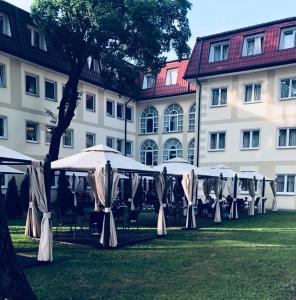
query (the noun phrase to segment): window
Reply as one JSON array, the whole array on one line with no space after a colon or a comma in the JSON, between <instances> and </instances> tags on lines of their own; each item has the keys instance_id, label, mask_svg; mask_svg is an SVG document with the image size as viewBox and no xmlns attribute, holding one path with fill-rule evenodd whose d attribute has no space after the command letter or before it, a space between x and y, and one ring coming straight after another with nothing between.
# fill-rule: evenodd
<instances>
[{"instance_id":1,"label":"window","mask_svg":"<svg viewBox=\"0 0 296 300\"><path fill-rule=\"evenodd\" d=\"M90 111L95 112L95 96L94 94L86 93L86 110Z\"/></svg>"},{"instance_id":2,"label":"window","mask_svg":"<svg viewBox=\"0 0 296 300\"><path fill-rule=\"evenodd\" d=\"M280 174L282 175L277 175L277 193L282 194L294 194L295 192L295 175L288 175Z\"/></svg>"},{"instance_id":3,"label":"window","mask_svg":"<svg viewBox=\"0 0 296 300\"><path fill-rule=\"evenodd\" d=\"M155 82L154 76L150 74L145 74L143 78L142 90L143 89L148 89L153 87Z\"/></svg>"},{"instance_id":4,"label":"window","mask_svg":"<svg viewBox=\"0 0 296 300\"><path fill-rule=\"evenodd\" d=\"M280 45L280 49L287 49L296 47L296 28L287 28L289 29L285 29L281 30L281 36Z\"/></svg>"},{"instance_id":5,"label":"window","mask_svg":"<svg viewBox=\"0 0 296 300\"><path fill-rule=\"evenodd\" d=\"M133 108L128 106L126 108L126 119L129 121L133 122Z\"/></svg>"},{"instance_id":6,"label":"window","mask_svg":"<svg viewBox=\"0 0 296 300\"><path fill-rule=\"evenodd\" d=\"M214 88L216 89L212 89L211 104L211 106L225 106L227 103L227 88Z\"/></svg>"},{"instance_id":7,"label":"window","mask_svg":"<svg viewBox=\"0 0 296 300\"><path fill-rule=\"evenodd\" d=\"M263 47L264 35L262 34L259 35L247 37L244 38L243 49L242 55L245 56L249 56L259 54L260 54L264 51L262 51Z\"/></svg>"},{"instance_id":8,"label":"window","mask_svg":"<svg viewBox=\"0 0 296 300\"><path fill-rule=\"evenodd\" d=\"M183 151L181 142L179 140L172 138L173 139L169 139L164 145L163 152L163 161L165 161L178 157L182 157L182 155Z\"/></svg>"},{"instance_id":9,"label":"window","mask_svg":"<svg viewBox=\"0 0 296 300\"><path fill-rule=\"evenodd\" d=\"M196 104L194 103L191 107L189 113L189 131L194 131L195 129L195 120L196 108Z\"/></svg>"},{"instance_id":10,"label":"window","mask_svg":"<svg viewBox=\"0 0 296 300\"><path fill-rule=\"evenodd\" d=\"M6 85L6 70L5 65L1 64L0 65L0 87L5 87Z\"/></svg>"},{"instance_id":11,"label":"window","mask_svg":"<svg viewBox=\"0 0 296 300\"><path fill-rule=\"evenodd\" d=\"M116 150L122 153L123 153L123 140L119 139L117 139L116 142Z\"/></svg>"},{"instance_id":12,"label":"window","mask_svg":"<svg viewBox=\"0 0 296 300\"><path fill-rule=\"evenodd\" d=\"M296 146L296 128L281 128L279 129L278 130L278 147L281 148L295 148Z\"/></svg>"},{"instance_id":13,"label":"window","mask_svg":"<svg viewBox=\"0 0 296 300\"><path fill-rule=\"evenodd\" d=\"M257 83L255 84L249 84L245 85L245 94L244 101L245 103L260 102L261 100L261 83Z\"/></svg>"},{"instance_id":14,"label":"window","mask_svg":"<svg viewBox=\"0 0 296 300\"><path fill-rule=\"evenodd\" d=\"M45 130L45 144L47 144L47 145L51 143L51 140L54 127L50 125L46 125Z\"/></svg>"},{"instance_id":15,"label":"window","mask_svg":"<svg viewBox=\"0 0 296 300\"><path fill-rule=\"evenodd\" d=\"M144 134L147 133L156 133L158 130L158 112L155 107L151 106L146 108L145 108L141 114L140 120L141 124L140 123L141 130L140 128L140 133Z\"/></svg>"},{"instance_id":16,"label":"window","mask_svg":"<svg viewBox=\"0 0 296 300\"><path fill-rule=\"evenodd\" d=\"M106 140L106 145L111 148L115 148L114 141L116 139L109 137L107 137Z\"/></svg>"},{"instance_id":17,"label":"window","mask_svg":"<svg viewBox=\"0 0 296 300\"><path fill-rule=\"evenodd\" d=\"M42 50L47 51L47 48L45 38L43 33L38 31L37 29L31 26L28 26L29 29L31 34L31 46L38 48Z\"/></svg>"},{"instance_id":18,"label":"window","mask_svg":"<svg viewBox=\"0 0 296 300\"><path fill-rule=\"evenodd\" d=\"M281 93L280 98L283 99L295 98L296 96L296 78L287 78L289 79L285 79L281 80Z\"/></svg>"},{"instance_id":19,"label":"window","mask_svg":"<svg viewBox=\"0 0 296 300\"><path fill-rule=\"evenodd\" d=\"M166 85L172 85L177 84L178 74L178 69L176 68L172 69L168 69L167 71L166 78Z\"/></svg>"},{"instance_id":20,"label":"window","mask_svg":"<svg viewBox=\"0 0 296 300\"><path fill-rule=\"evenodd\" d=\"M0 184L1 188L7 188L8 184L7 175L3 174L0 173Z\"/></svg>"},{"instance_id":21,"label":"window","mask_svg":"<svg viewBox=\"0 0 296 300\"><path fill-rule=\"evenodd\" d=\"M7 118L3 116L0 116L0 139L6 139L7 137Z\"/></svg>"},{"instance_id":22,"label":"window","mask_svg":"<svg viewBox=\"0 0 296 300\"><path fill-rule=\"evenodd\" d=\"M45 83L45 98L49 100L56 101L57 97L56 90L57 92L57 83L55 81L47 80L46 78Z\"/></svg>"},{"instance_id":23,"label":"window","mask_svg":"<svg viewBox=\"0 0 296 300\"><path fill-rule=\"evenodd\" d=\"M29 74L26 74L25 77L25 83L26 93L34 96L38 96L39 94L39 80L38 76L33 75Z\"/></svg>"},{"instance_id":24,"label":"window","mask_svg":"<svg viewBox=\"0 0 296 300\"><path fill-rule=\"evenodd\" d=\"M73 141L74 131L71 129L66 129L66 130L63 135L63 147L68 148L73 148Z\"/></svg>"},{"instance_id":25,"label":"window","mask_svg":"<svg viewBox=\"0 0 296 300\"><path fill-rule=\"evenodd\" d=\"M212 151L218 151L225 150L225 137L226 133L224 132L212 132L214 133L210 133L210 139L209 150Z\"/></svg>"},{"instance_id":26,"label":"window","mask_svg":"<svg viewBox=\"0 0 296 300\"><path fill-rule=\"evenodd\" d=\"M87 62L88 62L88 66L90 70L95 72L100 73L101 65L100 67L100 62L97 60L91 57L88 57Z\"/></svg>"},{"instance_id":27,"label":"window","mask_svg":"<svg viewBox=\"0 0 296 300\"><path fill-rule=\"evenodd\" d=\"M114 116L114 101L110 100L107 100L106 103L106 112L107 116L115 117Z\"/></svg>"},{"instance_id":28,"label":"window","mask_svg":"<svg viewBox=\"0 0 296 300\"><path fill-rule=\"evenodd\" d=\"M156 166L157 165L158 157L158 148L156 143L152 140L145 140L147 141L143 142L140 148L140 162L146 165L152 166Z\"/></svg>"},{"instance_id":29,"label":"window","mask_svg":"<svg viewBox=\"0 0 296 300\"><path fill-rule=\"evenodd\" d=\"M244 149L258 149L259 147L260 131L256 129L257 130L246 130L242 131L242 135L241 148Z\"/></svg>"},{"instance_id":30,"label":"window","mask_svg":"<svg viewBox=\"0 0 296 300\"><path fill-rule=\"evenodd\" d=\"M126 155L131 156L133 155L133 148L132 150L133 146L133 143L131 141L127 141L126 144Z\"/></svg>"},{"instance_id":31,"label":"window","mask_svg":"<svg viewBox=\"0 0 296 300\"><path fill-rule=\"evenodd\" d=\"M28 121L26 123L26 141L29 142L35 142L35 143L39 142L39 123Z\"/></svg>"},{"instance_id":32,"label":"window","mask_svg":"<svg viewBox=\"0 0 296 300\"><path fill-rule=\"evenodd\" d=\"M176 104L170 104L166 109L164 113L164 131L167 132L173 132L182 131L183 129L183 110L180 105Z\"/></svg>"},{"instance_id":33,"label":"window","mask_svg":"<svg viewBox=\"0 0 296 300\"><path fill-rule=\"evenodd\" d=\"M5 14L1 12L0 13L0 34L3 34L11 37L11 33L10 26L9 17Z\"/></svg>"},{"instance_id":34,"label":"window","mask_svg":"<svg viewBox=\"0 0 296 300\"><path fill-rule=\"evenodd\" d=\"M188 160L192 165L194 164L194 160L195 146L195 140L194 138L189 142L188 149Z\"/></svg>"},{"instance_id":35,"label":"window","mask_svg":"<svg viewBox=\"0 0 296 300\"><path fill-rule=\"evenodd\" d=\"M58 176L54 176L56 175L52 176L51 177L51 188L53 189L57 189L58 187Z\"/></svg>"},{"instance_id":36,"label":"window","mask_svg":"<svg viewBox=\"0 0 296 300\"><path fill-rule=\"evenodd\" d=\"M92 147L95 146L96 142L96 135L93 133L91 133L87 132L86 135L86 148Z\"/></svg>"},{"instance_id":37,"label":"window","mask_svg":"<svg viewBox=\"0 0 296 300\"><path fill-rule=\"evenodd\" d=\"M120 103L117 103L117 118L122 119L124 119L124 105Z\"/></svg>"},{"instance_id":38,"label":"window","mask_svg":"<svg viewBox=\"0 0 296 300\"><path fill-rule=\"evenodd\" d=\"M223 61L228 59L229 46L229 42L228 41L220 43L212 44L210 49L209 62L214 62Z\"/></svg>"}]
</instances>

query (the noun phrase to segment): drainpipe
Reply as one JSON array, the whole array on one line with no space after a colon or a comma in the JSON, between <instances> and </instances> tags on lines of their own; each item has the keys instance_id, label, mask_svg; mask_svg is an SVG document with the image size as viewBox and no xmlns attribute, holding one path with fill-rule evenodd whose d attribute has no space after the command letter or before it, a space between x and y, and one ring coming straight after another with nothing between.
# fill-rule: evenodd
<instances>
[{"instance_id":1,"label":"drainpipe","mask_svg":"<svg viewBox=\"0 0 296 300\"><path fill-rule=\"evenodd\" d=\"M129 103L134 100L133 99L129 99L126 103L125 101L124 108L124 122L125 120L124 127L124 155L127 156L127 121L126 114L128 102ZM134 114L135 116L135 111Z\"/></svg>"},{"instance_id":2,"label":"drainpipe","mask_svg":"<svg viewBox=\"0 0 296 300\"><path fill-rule=\"evenodd\" d=\"M201 58L203 44L203 40L201 40L199 55L197 73L196 82L198 85L199 89L197 103L197 119L198 117L197 124L197 134L196 153L197 158L196 163L197 167L199 167L200 163L200 131L201 123L200 119L201 115L201 101L202 89L202 85L198 78L199 70L200 72Z\"/></svg>"}]
</instances>

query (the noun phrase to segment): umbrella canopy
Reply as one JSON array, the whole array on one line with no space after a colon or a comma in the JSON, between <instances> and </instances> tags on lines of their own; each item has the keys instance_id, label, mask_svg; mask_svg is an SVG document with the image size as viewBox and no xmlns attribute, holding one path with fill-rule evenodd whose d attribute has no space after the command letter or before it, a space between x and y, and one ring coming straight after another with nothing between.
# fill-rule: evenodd
<instances>
[{"instance_id":1,"label":"umbrella canopy","mask_svg":"<svg viewBox=\"0 0 296 300\"><path fill-rule=\"evenodd\" d=\"M104 145L98 145L96 146L81 150L81 152L77 154L55 161L51 163L52 169L62 170L81 171L86 171L94 170L98 167L105 167L107 161L110 161L111 167L120 171L126 172L147 173L151 173L156 172L150 167L145 165L138 162L131 158L123 156L121 153L115 150Z\"/></svg>"},{"instance_id":2,"label":"umbrella canopy","mask_svg":"<svg viewBox=\"0 0 296 300\"><path fill-rule=\"evenodd\" d=\"M4 146L1 146L0 144L0 165L3 164L3 165L8 164L31 164L32 161L36 161L36 160L30 157L13 150Z\"/></svg>"},{"instance_id":3,"label":"umbrella canopy","mask_svg":"<svg viewBox=\"0 0 296 300\"><path fill-rule=\"evenodd\" d=\"M251 169L249 170L240 171L242 172L238 173L238 177L240 178L244 178L253 179L254 177L258 180L263 180L264 176L266 181L270 181L274 180L270 178L263 175L259 173L254 170Z\"/></svg>"},{"instance_id":4,"label":"umbrella canopy","mask_svg":"<svg viewBox=\"0 0 296 300\"><path fill-rule=\"evenodd\" d=\"M0 165L0 174L22 174L22 175L26 173L21 171L20 171L14 168L4 165Z\"/></svg>"},{"instance_id":5,"label":"umbrella canopy","mask_svg":"<svg viewBox=\"0 0 296 300\"><path fill-rule=\"evenodd\" d=\"M209 168L214 171L217 176L221 176L219 175L222 174L223 178L233 178L237 173L237 172L231 169L227 166L222 164L218 164L211 167Z\"/></svg>"},{"instance_id":6,"label":"umbrella canopy","mask_svg":"<svg viewBox=\"0 0 296 300\"><path fill-rule=\"evenodd\" d=\"M197 175L200 177L219 177L219 175L215 175L217 174L209 168L197 167L191 164L187 161L181 158L177 157L178 158L174 158L167 161L162 164L153 167L153 170L160 172L162 172L165 166L168 174L171 175L180 176L184 174L191 173L193 169L195 175Z\"/></svg>"}]
</instances>

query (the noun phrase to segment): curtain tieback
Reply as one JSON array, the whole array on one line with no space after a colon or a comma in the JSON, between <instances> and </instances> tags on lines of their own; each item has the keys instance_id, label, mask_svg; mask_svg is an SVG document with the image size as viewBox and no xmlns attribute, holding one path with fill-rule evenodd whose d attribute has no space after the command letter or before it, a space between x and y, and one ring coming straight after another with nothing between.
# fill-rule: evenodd
<instances>
[{"instance_id":1,"label":"curtain tieback","mask_svg":"<svg viewBox=\"0 0 296 300\"><path fill-rule=\"evenodd\" d=\"M110 213L111 212L111 208L109 207L105 208L104 209L105 214L106 213Z\"/></svg>"},{"instance_id":2,"label":"curtain tieback","mask_svg":"<svg viewBox=\"0 0 296 300\"><path fill-rule=\"evenodd\" d=\"M128 198L128 202L132 202L132 198Z\"/></svg>"},{"instance_id":3,"label":"curtain tieback","mask_svg":"<svg viewBox=\"0 0 296 300\"><path fill-rule=\"evenodd\" d=\"M33 208L33 202L29 202L29 208Z\"/></svg>"},{"instance_id":4,"label":"curtain tieback","mask_svg":"<svg viewBox=\"0 0 296 300\"><path fill-rule=\"evenodd\" d=\"M162 203L162 206L165 207L168 205L166 203Z\"/></svg>"},{"instance_id":5,"label":"curtain tieback","mask_svg":"<svg viewBox=\"0 0 296 300\"><path fill-rule=\"evenodd\" d=\"M50 219L51 217L51 212L44 212L43 214L44 218Z\"/></svg>"},{"instance_id":6,"label":"curtain tieback","mask_svg":"<svg viewBox=\"0 0 296 300\"><path fill-rule=\"evenodd\" d=\"M235 202L237 202L237 199L235 198L232 200Z\"/></svg>"}]
</instances>

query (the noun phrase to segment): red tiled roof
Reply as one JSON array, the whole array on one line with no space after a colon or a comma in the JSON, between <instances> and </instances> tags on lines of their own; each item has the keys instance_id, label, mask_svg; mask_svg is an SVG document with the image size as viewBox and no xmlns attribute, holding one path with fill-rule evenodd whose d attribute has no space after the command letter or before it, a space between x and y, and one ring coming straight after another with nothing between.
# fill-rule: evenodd
<instances>
[{"instance_id":1,"label":"red tiled roof","mask_svg":"<svg viewBox=\"0 0 296 300\"><path fill-rule=\"evenodd\" d=\"M170 96L186 94L195 92L195 86L189 83L185 80L183 78L189 59L183 59L185 60L167 62L165 66L159 72L155 81L155 85L151 88L142 90L142 93L140 99L142 100L147 99L167 97ZM174 69L178 67L178 75L177 84L171 85L166 85L166 77L168 69Z\"/></svg>"},{"instance_id":2,"label":"red tiled roof","mask_svg":"<svg viewBox=\"0 0 296 300\"><path fill-rule=\"evenodd\" d=\"M279 50L280 34L282 28L286 28L292 26L296 26L296 18L290 18L277 21L271 22L214 35L198 38L196 43L185 73L184 78L188 79L241 71L275 66L292 63L296 63L296 48L294 48ZM263 53L258 55L248 56L242 56L243 41L245 36L247 36L260 33L264 33ZM229 51L227 60L211 63L209 61L209 55L211 43L212 43L229 40ZM199 52L202 47L201 53Z\"/></svg>"}]
</instances>

